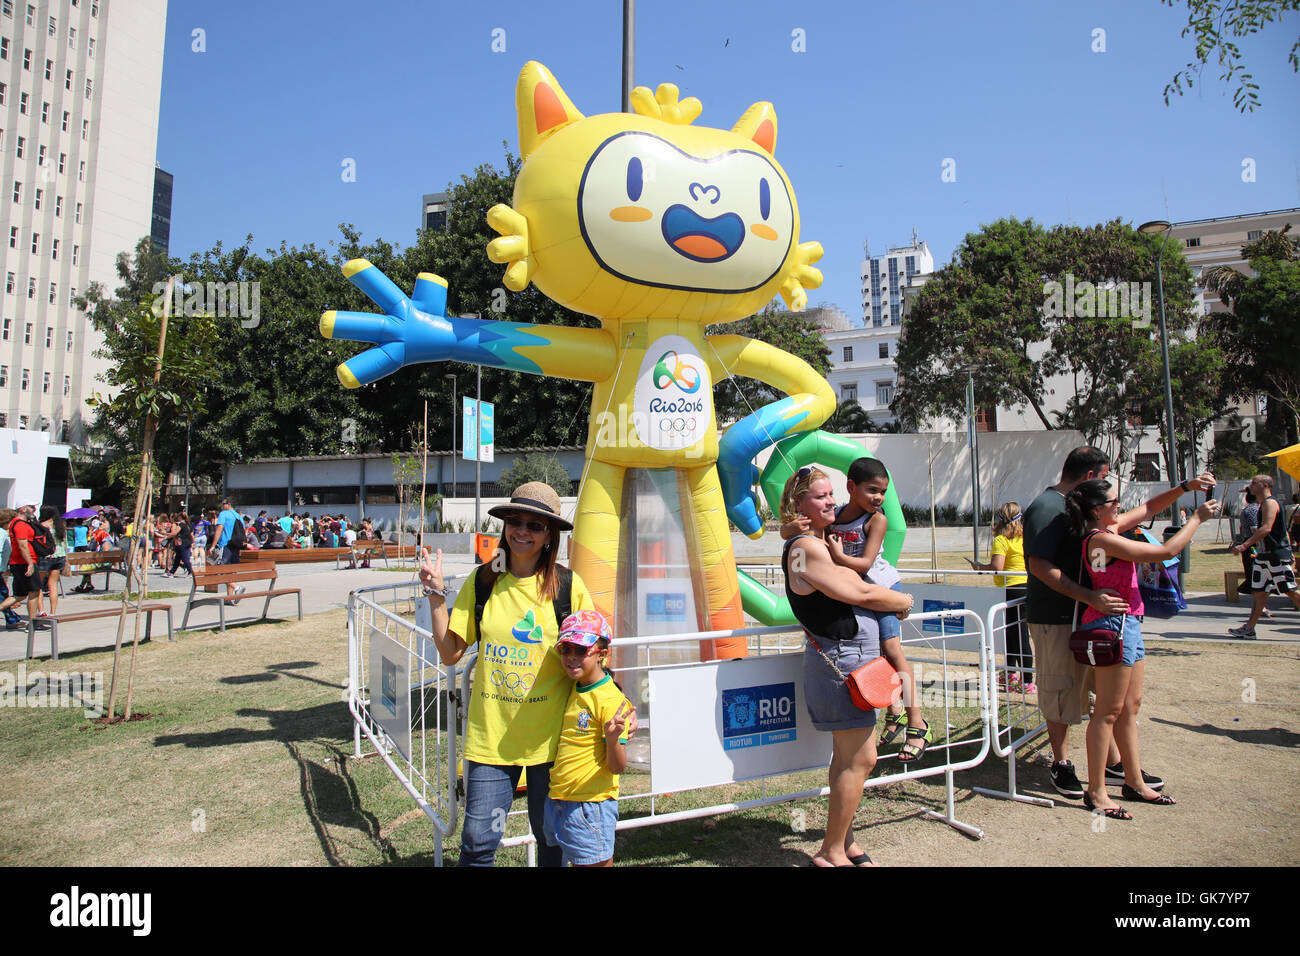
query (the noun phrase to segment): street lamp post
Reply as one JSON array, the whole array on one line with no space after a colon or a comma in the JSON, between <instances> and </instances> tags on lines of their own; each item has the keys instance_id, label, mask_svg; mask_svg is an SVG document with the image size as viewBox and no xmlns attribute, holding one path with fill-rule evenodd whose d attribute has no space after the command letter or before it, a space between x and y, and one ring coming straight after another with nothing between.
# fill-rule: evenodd
<instances>
[{"instance_id":1,"label":"street lamp post","mask_svg":"<svg viewBox=\"0 0 1300 956\"><path fill-rule=\"evenodd\" d=\"M1171 486L1179 484L1172 398L1171 381L1162 275L1162 259L1171 225L1168 221L1157 220L1144 223L1137 230L1146 235L1161 235L1161 241L1156 260L1158 296L1160 315L1160 331L1166 411L1166 458ZM1182 524L1178 504L1176 500L1171 507L1172 525L1176 531ZM1189 570L1190 547L1183 549L1181 557L1181 572L1184 576Z\"/></svg>"}]
</instances>

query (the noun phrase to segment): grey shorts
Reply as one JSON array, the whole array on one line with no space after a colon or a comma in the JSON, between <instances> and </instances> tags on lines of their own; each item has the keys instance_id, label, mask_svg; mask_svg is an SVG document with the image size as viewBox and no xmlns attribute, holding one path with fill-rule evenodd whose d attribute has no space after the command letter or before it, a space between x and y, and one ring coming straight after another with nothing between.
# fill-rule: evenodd
<instances>
[{"instance_id":1,"label":"grey shorts","mask_svg":"<svg viewBox=\"0 0 1300 956\"><path fill-rule=\"evenodd\" d=\"M806 641L803 664L803 684L807 709L814 727L821 732L873 727L877 723L875 710L861 710L852 701L843 677L830 667L810 641ZM878 641L868 638L840 641L819 638L817 642L842 673L847 674L881 656Z\"/></svg>"}]
</instances>

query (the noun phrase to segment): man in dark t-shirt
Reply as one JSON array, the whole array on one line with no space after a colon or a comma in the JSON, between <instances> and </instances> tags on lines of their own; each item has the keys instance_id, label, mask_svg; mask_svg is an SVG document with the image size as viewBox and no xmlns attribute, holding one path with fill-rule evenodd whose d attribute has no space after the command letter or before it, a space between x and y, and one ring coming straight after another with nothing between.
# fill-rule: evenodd
<instances>
[{"instance_id":1,"label":"man in dark t-shirt","mask_svg":"<svg viewBox=\"0 0 1300 956\"><path fill-rule=\"evenodd\" d=\"M1068 726L1082 722L1091 669L1075 660L1068 647L1076 602L1089 604L1104 614L1121 613L1128 605L1112 591L1095 591L1080 585L1082 539L1071 531L1064 496L1085 480L1106 478L1111 467L1107 456L1095 447L1081 446L1067 455L1059 482L1039 495L1023 513L1025 559L1029 575L1027 585L1027 617L1035 658L1039 705L1045 719L1052 752L1051 780L1055 789L1063 796L1080 800L1084 793L1068 755Z\"/></svg>"}]
</instances>

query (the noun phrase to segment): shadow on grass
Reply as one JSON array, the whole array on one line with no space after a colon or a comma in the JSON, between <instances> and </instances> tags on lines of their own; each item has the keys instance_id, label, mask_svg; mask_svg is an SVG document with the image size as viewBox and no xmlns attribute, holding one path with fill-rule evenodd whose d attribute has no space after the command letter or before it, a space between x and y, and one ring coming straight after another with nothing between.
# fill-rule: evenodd
<instances>
[{"instance_id":1,"label":"shadow on grass","mask_svg":"<svg viewBox=\"0 0 1300 956\"><path fill-rule=\"evenodd\" d=\"M266 672L243 675L236 675L220 678L220 682L230 685L264 683L276 681L282 676L318 684L325 687L336 688L340 686L333 682L293 672L299 669L319 666L319 662L311 661L295 661L278 664L267 665Z\"/></svg>"},{"instance_id":2,"label":"shadow on grass","mask_svg":"<svg viewBox=\"0 0 1300 956\"><path fill-rule=\"evenodd\" d=\"M1243 729L1237 730L1215 726L1210 724L1193 725L1172 721L1157 717L1151 717L1152 722L1180 728L1198 733L1228 738L1239 743L1264 744L1288 748L1300 748L1300 735L1284 728L1278 728L1251 730Z\"/></svg>"}]
</instances>

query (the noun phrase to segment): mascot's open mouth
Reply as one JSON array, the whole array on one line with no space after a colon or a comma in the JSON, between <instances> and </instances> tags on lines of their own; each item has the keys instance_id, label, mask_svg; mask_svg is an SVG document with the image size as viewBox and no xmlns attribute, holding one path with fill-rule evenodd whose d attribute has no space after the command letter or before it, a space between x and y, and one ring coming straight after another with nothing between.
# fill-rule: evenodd
<instances>
[{"instance_id":1,"label":"mascot's open mouth","mask_svg":"<svg viewBox=\"0 0 1300 956\"><path fill-rule=\"evenodd\" d=\"M662 219L662 232L666 241L679 254L691 260L703 262L716 262L729 258L739 249L745 237L744 221L735 213L728 213L713 219L705 219L684 205L675 204L666 211Z\"/></svg>"}]
</instances>

